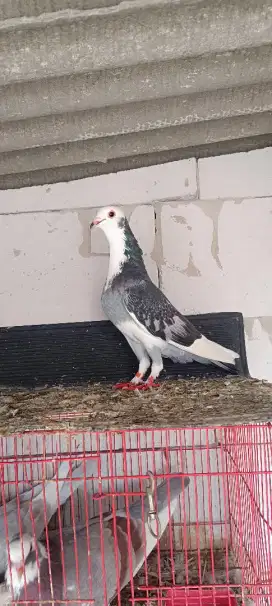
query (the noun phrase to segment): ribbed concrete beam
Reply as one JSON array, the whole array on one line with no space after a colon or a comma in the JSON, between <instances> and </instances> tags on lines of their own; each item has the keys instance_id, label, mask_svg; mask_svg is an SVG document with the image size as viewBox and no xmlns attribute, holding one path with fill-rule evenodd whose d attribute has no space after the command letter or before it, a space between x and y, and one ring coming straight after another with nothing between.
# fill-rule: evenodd
<instances>
[{"instance_id":1,"label":"ribbed concrete beam","mask_svg":"<svg viewBox=\"0 0 272 606\"><path fill-rule=\"evenodd\" d=\"M120 10L113 12L111 8L99 14L92 11L77 11L77 16L67 11L54 20L48 15L42 15L30 23L23 20L19 27L9 21L2 21L2 28L0 44L0 84L5 85L16 82L125 66L204 54L229 51L246 47L250 48L270 43L272 39L272 9L271 0L204 0L200 2L178 2L133 9L133 3L120 5Z\"/></svg>"},{"instance_id":2,"label":"ribbed concrete beam","mask_svg":"<svg viewBox=\"0 0 272 606\"><path fill-rule=\"evenodd\" d=\"M253 121L252 116L245 116L198 123L152 131L107 138L77 142L64 145L57 145L24 150L20 152L13 152L0 154L0 175L29 172L33 170L45 170L80 164L100 162L105 163L115 159L152 154L163 151L167 151L180 148L182 143L184 148L225 141L253 136L260 136L272 131L272 111L262 114L256 115Z\"/></svg>"},{"instance_id":3,"label":"ribbed concrete beam","mask_svg":"<svg viewBox=\"0 0 272 606\"><path fill-rule=\"evenodd\" d=\"M272 0L83 0L0 0L0 187L64 180L156 162L162 162L218 148L225 150L250 149L264 141L269 144L272 128Z\"/></svg>"},{"instance_id":4,"label":"ribbed concrete beam","mask_svg":"<svg viewBox=\"0 0 272 606\"><path fill-rule=\"evenodd\" d=\"M0 151L4 152L34 147L65 143L80 140L85 140L143 131L147 131L185 124L248 114L255 113L259 113L272 110L271 83L248 88L244 87L232 89L227 89L183 97L176 97L142 103L98 109L89 111L43 117L35 119L3 123L1 131L0 146Z\"/></svg>"},{"instance_id":5,"label":"ribbed concrete beam","mask_svg":"<svg viewBox=\"0 0 272 606\"><path fill-rule=\"evenodd\" d=\"M87 74L23 83L17 83L3 88L1 92L0 119L5 120L25 119L54 114L87 110L101 107L195 93L203 91L211 91L222 88L265 83L272 81L272 45L268 45L254 49L245 49L228 53L218 54L164 62L140 65L130 68L123 68Z\"/></svg>"},{"instance_id":6,"label":"ribbed concrete beam","mask_svg":"<svg viewBox=\"0 0 272 606\"><path fill-rule=\"evenodd\" d=\"M120 0L38 0L0 0L0 14L1 20L24 18L24 19L28 18L37 17L41 15L55 13L60 11L85 10L92 8L99 8L117 5L120 3Z\"/></svg>"},{"instance_id":7,"label":"ribbed concrete beam","mask_svg":"<svg viewBox=\"0 0 272 606\"><path fill-rule=\"evenodd\" d=\"M176 161L181 159L194 157L201 158L215 155L228 154L239 152L245 152L272 146L272 134L258 136L249 137L242 139L219 142L212 144L204 144L201 146L184 148L140 156L121 158L116 158L105 163L100 162L81 164L45 170L35 170L27 172L12 174L0 175L0 189L9 189L27 187L35 185L48 184L79 179L106 174L169 162Z\"/></svg>"}]
</instances>

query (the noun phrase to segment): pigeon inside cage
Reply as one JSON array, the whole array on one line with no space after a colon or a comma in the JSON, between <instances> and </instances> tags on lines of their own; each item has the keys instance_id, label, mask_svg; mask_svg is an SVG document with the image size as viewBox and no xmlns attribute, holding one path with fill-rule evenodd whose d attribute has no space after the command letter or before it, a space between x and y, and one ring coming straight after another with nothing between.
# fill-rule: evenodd
<instances>
[{"instance_id":1,"label":"pigeon inside cage","mask_svg":"<svg viewBox=\"0 0 272 606\"><path fill-rule=\"evenodd\" d=\"M251 599L268 605L271 594L271 559L272 537L271 516L271 427L264 425L213 429L146 430L30 434L20 437L1 438L1 490L2 494L0 572L6 591L0 598L1 602L32 603L41 602L124 606L130 604L150 604L195 606L201 602L204 606L247 604Z\"/></svg>"}]
</instances>

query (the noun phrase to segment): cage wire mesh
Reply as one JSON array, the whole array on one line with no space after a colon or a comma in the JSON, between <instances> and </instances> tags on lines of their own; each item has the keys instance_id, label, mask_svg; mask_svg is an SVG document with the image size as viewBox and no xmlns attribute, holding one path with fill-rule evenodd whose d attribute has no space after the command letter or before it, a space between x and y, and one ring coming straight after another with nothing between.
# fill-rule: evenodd
<instances>
[{"instance_id":1,"label":"cage wire mesh","mask_svg":"<svg viewBox=\"0 0 272 606\"><path fill-rule=\"evenodd\" d=\"M1 563L3 568L3 551L7 554L4 568L12 590L7 602L86 604L124 606L130 604L193 606L197 604L227 606L258 604L269 606L272 602L272 430L269 424L214 428L135 430L98 432L34 433L0 438L1 488ZM20 564L25 560L20 574L22 590L18 593L13 582L11 542L17 525L20 540ZM37 564L36 582L31 584L26 574L27 562L23 540L27 518L28 533L32 538L32 565ZM159 514L159 482L166 480L166 505L162 523ZM170 481L178 477L178 495L172 515ZM39 539L45 546L49 573L43 575L43 559L37 547ZM140 500L138 514L139 524L126 523L126 518L131 520L132 504ZM47 487L51 490L56 507L48 508ZM67 564L65 545L69 542L73 556ZM153 532L153 548L149 554L148 535ZM108 535L111 539L112 558L108 557ZM53 582L58 570L58 592ZM185 488L184 477L189 477L191 483ZM85 539L83 543L79 538L83 527ZM148 518L153 505L155 516ZM135 559L135 539L139 550ZM148 490L154 480L154 492ZM58 547L52 556L54 541ZM165 528L162 538L156 539Z\"/></svg>"}]
</instances>

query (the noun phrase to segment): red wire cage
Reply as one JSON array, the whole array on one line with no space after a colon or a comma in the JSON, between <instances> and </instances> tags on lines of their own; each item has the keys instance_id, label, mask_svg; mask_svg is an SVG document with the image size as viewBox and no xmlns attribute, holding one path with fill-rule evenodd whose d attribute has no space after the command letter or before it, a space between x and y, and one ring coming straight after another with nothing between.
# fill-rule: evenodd
<instances>
[{"instance_id":1,"label":"red wire cage","mask_svg":"<svg viewBox=\"0 0 272 606\"><path fill-rule=\"evenodd\" d=\"M25 574L27 559L21 572L24 582L20 596L14 593L11 581L9 600L18 603L37 603L98 604L120 606L128 605L197 606L235 606L255 604L271 606L272 599L272 431L269 423L247 426L91 432L40 432L0 438L1 499L2 503L1 550L6 552L6 575L11 573L10 542L17 526L22 544L26 517L37 569L36 593L29 594ZM129 521L134 502L139 503L138 514L141 518L141 557L136 568L135 555L132 550L134 526L126 522L127 541L121 550L118 529L118 515ZM114 596L108 583L109 569L104 529L109 516L115 580ZM75 580L72 598L67 591L68 570L64 555L68 535L74 558L70 562ZM165 479L167 507L164 527L160 529L158 486ZM47 582L43 577L37 550L37 541L44 543L48 565ZM170 481L177 477L181 487L173 512L171 508ZM55 595L54 575L58 565L61 572L61 595ZM78 543L80 528L85 528L86 546L83 558ZM49 512L46 492L51 487L57 505ZM96 563L99 571L99 597L91 574ZM51 537L58 537L59 544L57 555L51 556ZM61 484L68 489L64 503L61 502ZM60 464L66 464L66 478L60 478ZM11 499L17 522L11 523L10 504ZM150 531L154 536L150 554L147 535ZM85 592L82 596L80 574L85 576ZM75 464L84 469L81 477L74 469ZM39 488L38 508L34 497L37 484ZM43 592L46 581L50 597ZM28 491L28 499L22 502L22 495ZM79 481L78 488L74 491L74 482ZM121 572L125 565L127 577ZM185 488L185 478L191 479ZM39 518L39 533L37 529L37 514Z\"/></svg>"}]
</instances>

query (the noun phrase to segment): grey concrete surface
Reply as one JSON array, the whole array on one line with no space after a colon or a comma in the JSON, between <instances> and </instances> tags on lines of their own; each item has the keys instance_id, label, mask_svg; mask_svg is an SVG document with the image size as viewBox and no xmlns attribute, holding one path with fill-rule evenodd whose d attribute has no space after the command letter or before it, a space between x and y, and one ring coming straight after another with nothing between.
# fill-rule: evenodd
<instances>
[{"instance_id":1,"label":"grey concrete surface","mask_svg":"<svg viewBox=\"0 0 272 606\"><path fill-rule=\"evenodd\" d=\"M108 172L110 163L133 158L137 162L147 163L146 156L152 154L170 154L179 149L183 158L187 149L202 146L226 143L252 138L269 137L272 133L272 0L133 0L122 2L111 0L44 0L38 3L33 0L0 0L0 187L15 183L48 182L62 172L63 178L69 178L71 168L76 166L78 175L89 165L99 164L99 171Z\"/></svg>"},{"instance_id":2,"label":"grey concrete surface","mask_svg":"<svg viewBox=\"0 0 272 606\"><path fill-rule=\"evenodd\" d=\"M218 120L206 121L180 126L115 136L111 137L110 144L108 138L91 139L56 145L41 146L30 149L10 152L0 154L0 175L28 172L35 166L36 170L51 169L63 167L71 167L78 164L99 163L107 164L116 158L123 159L130 157L177 149L183 144L184 148L200 146L204 140L208 144L236 139L240 136L247 137L265 135L268 129L272 130L272 112L265 112L255 116L253 125L251 115L241 116Z\"/></svg>"},{"instance_id":3,"label":"grey concrete surface","mask_svg":"<svg viewBox=\"0 0 272 606\"><path fill-rule=\"evenodd\" d=\"M110 70L77 75L65 76L37 81L29 81L6 86L1 97L0 119L5 121L25 118L85 110L102 107L189 94L226 88L240 87L254 84L271 83L272 65L272 48L266 45L260 47L210 55L192 57L185 59L177 59L155 63L138 64L132 67L117 68Z\"/></svg>"}]
</instances>

